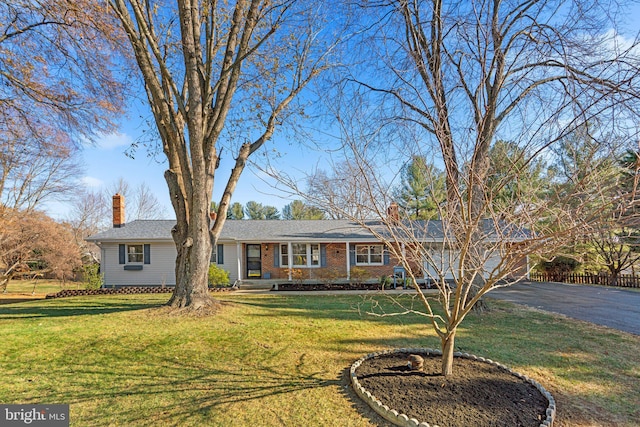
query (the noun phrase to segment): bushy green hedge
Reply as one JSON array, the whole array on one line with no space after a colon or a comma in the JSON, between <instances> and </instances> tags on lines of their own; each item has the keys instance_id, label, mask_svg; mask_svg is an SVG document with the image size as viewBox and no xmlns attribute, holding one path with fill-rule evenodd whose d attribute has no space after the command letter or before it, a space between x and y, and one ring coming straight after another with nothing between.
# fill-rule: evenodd
<instances>
[{"instance_id":1,"label":"bushy green hedge","mask_svg":"<svg viewBox=\"0 0 640 427\"><path fill-rule=\"evenodd\" d=\"M208 275L208 281L209 285L216 286L229 286L230 284L229 273L221 268L214 264L211 264L209 268Z\"/></svg>"}]
</instances>

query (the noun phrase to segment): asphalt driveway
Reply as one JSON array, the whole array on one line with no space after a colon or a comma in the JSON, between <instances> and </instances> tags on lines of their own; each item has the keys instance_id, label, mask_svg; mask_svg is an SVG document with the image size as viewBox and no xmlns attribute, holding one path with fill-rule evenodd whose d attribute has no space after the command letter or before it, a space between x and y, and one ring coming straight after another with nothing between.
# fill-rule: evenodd
<instances>
[{"instance_id":1,"label":"asphalt driveway","mask_svg":"<svg viewBox=\"0 0 640 427\"><path fill-rule=\"evenodd\" d=\"M640 335L640 292L618 288L541 282L524 282L512 286L491 291L486 297L505 300L511 302L565 315L569 317L613 328L638 335Z\"/></svg>"}]
</instances>

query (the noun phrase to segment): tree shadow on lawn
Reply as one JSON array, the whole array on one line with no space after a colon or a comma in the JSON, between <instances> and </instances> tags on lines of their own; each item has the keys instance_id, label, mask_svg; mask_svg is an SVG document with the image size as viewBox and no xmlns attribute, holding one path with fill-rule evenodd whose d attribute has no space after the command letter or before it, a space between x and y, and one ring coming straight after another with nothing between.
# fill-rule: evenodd
<instances>
[{"instance_id":1,"label":"tree shadow on lawn","mask_svg":"<svg viewBox=\"0 0 640 427\"><path fill-rule=\"evenodd\" d=\"M255 366L243 366L240 361L235 364L228 364L222 369L191 362L178 361L150 356L141 361L123 354L118 362L110 365L91 364L87 365L77 365L71 370L61 367L59 372L49 370L46 374L57 378L57 383L70 388L58 390L56 386L39 395L39 401L60 402L70 404L72 414L76 413L84 425L102 425L111 422L120 425L200 425L214 414L217 407L242 401L259 400L266 397L290 394L302 390L338 386L342 384L341 378L328 378L321 372L304 372L302 359L294 366L259 364ZM97 403L97 410L83 409L77 405ZM102 386L95 386L96 378L104 378Z\"/></svg>"},{"instance_id":2,"label":"tree shadow on lawn","mask_svg":"<svg viewBox=\"0 0 640 427\"><path fill-rule=\"evenodd\" d=\"M35 296L37 297L31 296L25 296L15 295L9 296L4 295L0 296L0 305L20 303L23 302L27 302L37 300L44 300L45 298L46 297Z\"/></svg>"},{"instance_id":3,"label":"tree shadow on lawn","mask_svg":"<svg viewBox=\"0 0 640 427\"><path fill-rule=\"evenodd\" d=\"M98 315L119 312L142 310L161 306L165 303L151 302L135 302L128 298L116 298L111 296L102 298L90 297L69 298L53 300L44 300L32 301L19 304L4 305L0 305L0 320L16 319L68 317L88 315Z\"/></svg>"}]
</instances>

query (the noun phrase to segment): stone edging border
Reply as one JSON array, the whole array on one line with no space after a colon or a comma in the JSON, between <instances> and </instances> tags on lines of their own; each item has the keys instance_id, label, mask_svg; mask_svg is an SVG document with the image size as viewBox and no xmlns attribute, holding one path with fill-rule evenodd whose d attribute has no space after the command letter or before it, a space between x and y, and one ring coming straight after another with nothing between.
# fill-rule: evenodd
<instances>
[{"instance_id":1,"label":"stone edging border","mask_svg":"<svg viewBox=\"0 0 640 427\"><path fill-rule=\"evenodd\" d=\"M67 289L59 291L59 292L46 295L46 299L60 298L80 296L107 295L122 294L145 294L170 293L174 291L174 286L167 286L163 287L159 286L125 286L117 288L81 289ZM227 287L211 287L208 292L228 292L235 291L237 288Z\"/></svg>"},{"instance_id":2,"label":"stone edging border","mask_svg":"<svg viewBox=\"0 0 640 427\"><path fill-rule=\"evenodd\" d=\"M387 350L368 354L353 363L350 369L350 375L351 383L357 395L361 398L376 412L388 421L395 425L403 427L439 427L423 421L419 421L414 418L410 418L405 414L401 414L385 405L369 392L364 389L360 384L357 378L356 373L357 368L365 361L378 356L398 353L415 354L422 354L439 356L443 355L441 351L427 348L398 348L400 349ZM540 427L552 427L554 422L556 413L556 403L553 397L540 383L501 364L485 358L460 352L455 352L453 356L475 360L493 365L506 371L517 377L522 379L536 387L549 402L546 412L546 418L540 425Z\"/></svg>"}]
</instances>

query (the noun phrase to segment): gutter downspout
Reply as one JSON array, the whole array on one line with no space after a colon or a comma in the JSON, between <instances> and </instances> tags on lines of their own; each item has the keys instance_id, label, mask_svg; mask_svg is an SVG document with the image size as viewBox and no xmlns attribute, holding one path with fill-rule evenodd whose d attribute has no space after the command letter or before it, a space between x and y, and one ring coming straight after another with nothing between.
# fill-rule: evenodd
<instances>
[{"instance_id":1,"label":"gutter downspout","mask_svg":"<svg viewBox=\"0 0 640 427\"><path fill-rule=\"evenodd\" d=\"M346 260L347 276L347 280L350 280L350 243L348 242L346 242Z\"/></svg>"},{"instance_id":2,"label":"gutter downspout","mask_svg":"<svg viewBox=\"0 0 640 427\"><path fill-rule=\"evenodd\" d=\"M242 281L243 280L242 267L242 259L241 261L242 255L242 248L240 242L236 242L237 256L237 260L238 276L238 280Z\"/></svg>"},{"instance_id":3,"label":"gutter downspout","mask_svg":"<svg viewBox=\"0 0 640 427\"><path fill-rule=\"evenodd\" d=\"M293 242L287 242L288 260L288 281L291 282L292 280L293 264L292 243Z\"/></svg>"}]
</instances>

